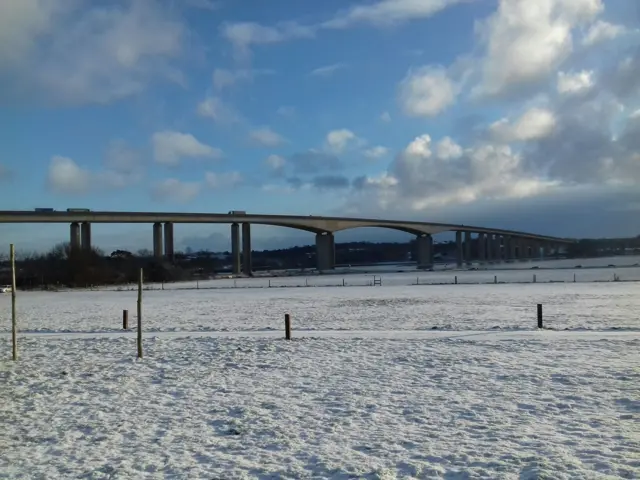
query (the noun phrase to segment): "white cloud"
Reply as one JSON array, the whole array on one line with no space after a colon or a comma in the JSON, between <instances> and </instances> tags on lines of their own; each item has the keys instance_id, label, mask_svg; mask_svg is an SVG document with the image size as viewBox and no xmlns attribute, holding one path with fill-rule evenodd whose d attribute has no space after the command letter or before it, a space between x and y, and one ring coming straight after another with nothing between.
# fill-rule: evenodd
<instances>
[{"instance_id":1,"label":"white cloud","mask_svg":"<svg viewBox=\"0 0 640 480\"><path fill-rule=\"evenodd\" d=\"M626 32L626 28L621 25L616 25L602 20L598 20L591 25L582 39L582 44L586 46L592 46L607 41L612 40Z\"/></svg>"},{"instance_id":2,"label":"white cloud","mask_svg":"<svg viewBox=\"0 0 640 480\"><path fill-rule=\"evenodd\" d=\"M121 142L112 142L105 157L105 169L93 170L81 166L75 161L68 157L57 155L51 158L47 174L47 185L54 193L73 195L80 195L89 194L99 190L120 189L139 182L143 176L143 172L138 154Z\"/></svg>"},{"instance_id":3,"label":"white cloud","mask_svg":"<svg viewBox=\"0 0 640 480\"><path fill-rule=\"evenodd\" d=\"M249 133L249 138L251 142L257 145L265 147L276 147L286 143L286 139L279 134L275 132L268 127L261 127L254 130Z\"/></svg>"},{"instance_id":4,"label":"white cloud","mask_svg":"<svg viewBox=\"0 0 640 480\"><path fill-rule=\"evenodd\" d=\"M557 123L554 113L548 110L536 107L533 107L525 112L521 117L514 122L504 118L492 124L489 128L491 134L496 141L506 143L517 141L525 141L538 140L550 136L554 131Z\"/></svg>"},{"instance_id":5,"label":"white cloud","mask_svg":"<svg viewBox=\"0 0 640 480\"><path fill-rule=\"evenodd\" d=\"M365 150L364 154L366 158L373 159L378 159L383 157L387 155L389 152L388 148L387 148L383 146L376 146Z\"/></svg>"},{"instance_id":6,"label":"white cloud","mask_svg":"<svg viewBox=\"0 0 640 480\"><path fill-rule=\"evenodd\" d=\"M70 158L57 155L52 157L49 166L47 180L48 185L54 192L64 194L85 194L91 190L91 173L87 170L80 167L75 161Z\"/></svg>"},{"instance_id":7,"label":"white cloud","mask_svg":"<svg viewBox=\"0 0 640 480\"><path fill-rule=\"evenodd\" d=\"M384 111L380 116L380 120L384 122L390 122L391 120L391 115L388 113L390 112Z\"/></svg>"},{"instance_id":8,"label":"white cloud","mask_svg":"<svg viewBox=\"0 0 640 480\"><path fill-rule=\"evenodd\" d=\"M172 62L179 60L182 49L184 26L170 16L156 1L130 2L95 6L85 2L56 2L45 0L21 0L0 2L0 73L8 73L12 83L5 85L4 94L30 100L44 100L61 104L107 103L143 91L152 81L163 80L182 82L182 76Z\"/></svg>"},{"instance_id":9,"label":"white cloud","mask_svg":"<svg viewBox=\"0 0 640 480\"><path fill-rule=\"evenodd\" d=\"M351 131L347 129L340 129L331 131L327 134L326 143L328 150L336 154L344 151L351 142L358 140L358 137Z\"/></svg>"},{"instance_id":10,"label":"white cloud","mask_svg":"<svg viewBox=\"0 0 640 480\"><path fill-rule=\"evenodd\" d=\"M197 197L201 191L201 184L198 182L185 182L174 178L170 178L157 183L152 187L151 192L152 198L157 201L163 202L172 201L178 203L187 203Z\"/></svg>"},{"instance_id":11,"label":"white cloud","mask_svg":"<svg viewBox=\"0 0 640 480\"><path fill-rule=\"evenodd\" d=\"M231 172L219 173L209 172L205 173L205 183L209 188L214 189L219 189L232 188L237 186L243 183L244 179L242 175L236 171Z\"/></svg>"},{"instance_id":12,"label":"white cloud","mask_svg":"<svg viewBox=\"0 0 640 480\"><path fill-rule=\"evenodd\" d=\"M152 144L154 156L156 162L167 166L177 166L183 158L212 158L216 159L222 157L222 151L200 142L191 134L172 131L161 131L153 134L152 139Z\"/></svg>"},{"instance_id":13,"label":"white cloud","mask_svg":"<svg viewBox=\"0 0 640 480\"><path fill-rule=\"evenodd\" d=\"M284 22L274 26L265 26L252 22L240 22L238 23L226 23L221 28L221 33L224 38L231 42L234 47L234 52L237 58L245 58L250 52L251 46L256 45L281 43L289 40L303 38L314 38L316 27L303 26L293 22Z\"/></svg>"},{"instance_id":14,"label":"white cloud","mask_svg":"<svg viewBox=\"0 0 640 480\"><path fill-rule=\"evenodd\" d=\"M418 19L422 19L430 17L449 6L460 2L460 0L381 0L376 2L354 6L337 14L333 19L323 24L324 28L346 28L358 24L369 24L375 26L387 26Z\"/></svg>"},{"instance_id":15,"label":"white cloud","mask_svg":"<svg viewBox=\"0 0 640 480\"><path fill-rule=\"evenodd\" d=\"M241 120L240 116L236 111L226 104L218 97L207 97L197 106L197 114L203 117L212 119L215 122L221 124L228 124L237 122Z\"/></svg>"},{"instance_id":16,"label":"white cloud","mask_svg":"<svg viewBox=\"0 0 640 480\"><path fill-rule=\"evenodd\" d=\"M456 159L460 158L463 153L462 147L455 142L448 136L442 139L437 145L436 148L437 156L443 160Z\"/></svg>"},{"instance_id":17,"label":"white cloud","mask_svg":"<svg viewBox=\"0 0 640 480\"><path fill-rule=\"evenodd\" d=\"M329 77L338 71L342 69L346 68L346 64L342 63L333 64L317 68L311 71L310 74L311 76L324 77Z\"/></svg>"},{"instance_id":18,"label":"white cloud","mask_svg":"<svg viewBox=\"0 0 640 480\"><path fill-rule=\"evenodd\" d=\"M278 174L282 173L284 169L287 164L286 159L279 155L273 154L269 155L265 161L265 163L269 169Z\"/></svg>"},{"instance_id":19,"label":"white cloud","mask_svg":"<svg viewBox=\"0 0 640 480\"><path fill-rule=\"evenodd\" d=\"M544 79L561 65L573 50L572 33L573 29L590 21L603 11L602 0L537 0L533 2L529 0L502 0L497 11L481 26L482 39L486 46L486 54L482 61L482 84L474 90L475 95L496 96L508 93L517 88L529 86Z\"/></svg>"},{"instance_id":20,"label":"white cloud","mask_svg":"<svg viewBox=\"0 0 640 480\"><path fill-rule=\"evenodd\" d=\"M404 113L407 115L417 117L428 117L435 116L442 112L448 107L454 103L456 96L456 87L448 77L444 69L437 67L424 67L410 71L400 84L400 89L399 100Z\"/></svg>"},{"instance_id":21,"label":"white cloud","mask_svg":"<svg viewBox=\"0 0 640 480\"><path fill-rule=\"evenodd\" d=\"M213 11L217 10L223 6L222 1L210 0L185 0L186 5L190 7L204 10Z\"/></svg>"},{"instance_id":22,"label":"white cloud","mask_svg":"<svg viewBox=\"0 0 640 480\"><path fill-rule=\"evenodd\" d=\"M638 109L634 111L629 115L629 119L640 119L640 109Z\"/></svg>"},{"instance_id":23,"label":"white cloud","mask_svg":"<svg viewBox=\"0 0 640 480\"><path fill-rule=\"evenodd\" d=\"M252 81L256 76L263 75L269 75L274 73L274 70L263 69L259 70L253 69L238 69L234 70L222 69L215 69L212 76L214 87L219 91L232 86L242 81Z\"/></svg>"},{"instance_id":24,"label":"white cloud","mask_svg":"<svg viewBox=\"0 0 640 480\"><path fill-rule=\"evenodd\" d=\"M584 93L592 89L594 85L593 72L592 70L581 70L583 71L570 73L564 72L558 72L557 85L557 91L561 94L572 95Z\"/></svg>"}]
</instances>

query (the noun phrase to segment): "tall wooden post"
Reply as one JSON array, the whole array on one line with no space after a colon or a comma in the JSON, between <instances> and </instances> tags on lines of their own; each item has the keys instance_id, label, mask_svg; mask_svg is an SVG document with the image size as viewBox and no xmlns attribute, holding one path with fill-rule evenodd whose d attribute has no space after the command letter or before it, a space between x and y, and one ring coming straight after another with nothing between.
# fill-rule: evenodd
<instances>
[{"instance_id":1,"label":"tall wooden post","mask_svg":"<svg viewBox=\"0 0 640 480\"><path fill-rule=\"evenodd\" d=\"M143 270L141 267L138 282L138 289L137 312L137 352L138 358L143 358L142 341L142 298L143 276Z\"/></svg>"},{"instance_id":2,"label":"tall wooden post","mask_svg":"<svg viewBox=\"0 0 640 480\"><path fill-rule=\"evenodd\" d=\"M287 340L291 340L291 325L290 316L289 314L285 314L285 339Z\"/></svg>"},{"instance_id":3,"label":"tall wooden post","mask_svg":"<svg viewBox=\"0 0 640 480\"><path fill-rule=\"evenodd\" d=\"M11 274L12 281L11 302L12 328L12 358L15 362L18 358L17 347L17 330L16 307L16 280L15 257L15 249L14 244L10 244L10 252Z\"/></svg>"}]
</instances>

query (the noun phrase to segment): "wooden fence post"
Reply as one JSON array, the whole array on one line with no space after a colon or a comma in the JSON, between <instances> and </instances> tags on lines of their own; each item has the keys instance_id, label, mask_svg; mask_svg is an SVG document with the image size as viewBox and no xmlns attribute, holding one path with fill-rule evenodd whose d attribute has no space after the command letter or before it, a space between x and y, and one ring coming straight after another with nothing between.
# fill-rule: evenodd
<instances>
[{"instance_id":1,"label":"wooden fence post","mask_svg":"<svg viewBox=\"0 0 640 480\"><path fill-rule=\"evenodd\" d=\"M290 316L289 314L285 314L285 339L287 340L291 340L291 325Z\"/></svg>"},{"instance_id":2,"label":"wooden fence post","mask_svg":"<svg viewBox=\"0 0 640 480\"><path fill-rule=\"evenodd\" d=\"M454 283L457 284L458 284L458 278L456 275L454 278Z\"/></svg>"},{"instance_id":3,"label":"wooden fence post","mask_svg":"<svg viewBox=\"0 0 640 480\"><path fill-rule=\"evenodd\" d=\"M123 322L123 328L124 330L128 330L128 310L124 309L123 312L123 318L122 316Z\"/></svg>"},{"instance_id":4,"label":"wooden fence post","mask_svg":"<svg viewBox=\"0 0 640 480\"><path fill-rule=\"evenodd\" d=\"M543 328L543 313L542 304L537 304L537 320L538 328L541 329Z\"/></svg>"},{"instance_id":5,"label":"wooden fence post","mask_svg":"<svg viewBox=\"0 0 640 480\"><path fill-rule=\"evenodd\" d=\"M142 341L142 298L143 276L143 270L141 267L138 282L138 289L137 312L137 354L138 358L143 358Z\"/></svg>"},{"instance_id":6,"label":"wooden fence post","mask_svg":"<svg viewBox=\"0 0 640 480\"><path fill-rule=\"evenodd\" d=\"M14 362L18 359L17 346L17 330L16 307L16 279L15 256L15 249L14 244L10 244L10 252L11 274L11 289L12 287L11 296L12 334L12 358Z\"/></svg>"}]
</instances>

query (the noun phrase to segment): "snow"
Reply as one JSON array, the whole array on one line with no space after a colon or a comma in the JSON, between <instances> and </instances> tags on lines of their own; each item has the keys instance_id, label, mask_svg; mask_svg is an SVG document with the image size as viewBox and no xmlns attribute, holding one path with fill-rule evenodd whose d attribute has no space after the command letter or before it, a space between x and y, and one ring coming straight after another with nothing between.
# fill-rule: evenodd
<instances>
[{"instance_id":1,"label":"snow","mask_svg":"<svg viewBox=\"0 0 640 480\"><path fill-rule=\"evenodd\" d=\"M636 478L640 473L637 453L640 448L640 373L639 339L582 341L554 339L498 341L466 339L399 340L326 338L291 341L262 339L208 338L151 338L145 342L145 359L134 361L134 338L66 339L25 338L20 342L21 361L2 363L3 397L0 407L3 434L0 476L15 478L330 478L334 479L455 478Z\"/></svg>"},{"instance_id":2,"label":"snow","mask_svg":"<svg viewBox=\"0 0 640 480\"><path fill-rule=\"evenodd\" d=\"M144 291L143 308L144 359L135 360L136 330L122 331L122 309L128 308L131 328L136 324L136 293L128 291L18 292L19 362L10 361L10 296L0 296L0 452L0 478L84 478L107 479L167 478L262 479L380 479L473 478L514 479L639 478L640 441L640 299L637 282L420 285L384 281L383 287L243 288ZM283 341L283 313L292 315L294 341ZM537 303L543 303L546 330L535 329Z\"/></svg>"},{"instance_id":3,"label":"snow","mask_svg":"<svg viewBox=\"0 0 640 480\"><path fill-rule=\"evenodd\" d=\"M542 303L546 326L557 329L640 329L640 324L636 312L640 312L640 300L637 283L611 282L599 284L536 284L360 287L338 288L327 287L280 289L177 290L145 291L143 301L143 330L148 331L221 331L283 329L284 313L291 313L294 329L324 330L339 329L380 330L429 330L433 328L452 330L530 329L536 326L536 304ZM128 309L130 326L136 323L136 292L98 291L78 292L19 292L17 301L20 331L86 331L93 332L122 330L122 309ZM0 322L0 331L10 331L10 296L0 297L0 312L7 312L6 321Z\"/></svg>"}]
</instances>

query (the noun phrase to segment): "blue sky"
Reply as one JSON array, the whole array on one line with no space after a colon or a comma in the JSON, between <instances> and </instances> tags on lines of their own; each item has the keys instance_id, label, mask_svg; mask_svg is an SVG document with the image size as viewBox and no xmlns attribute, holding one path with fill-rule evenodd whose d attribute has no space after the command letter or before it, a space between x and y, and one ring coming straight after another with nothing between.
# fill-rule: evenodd
<instances>
[{"instance_id":1,"label":"blue sky","mask_svg":"<svg viewBox=\"0 0 640 480\"><path fill-rule=\"evenodd\" d=\"M640 235L640 100L640 16L634 2L589 0L397 0L355 1L129 0L96 2L29 0L11 0L0 4L0 199L3 209L87 207L96 210L249 212L370 216L485 225L569 236ZM25 248L41 248L67 238L67 226L1 226L0 236ZM142 248L151 245L151 226L96 226L94 240L106 248ZM223 249L228 241L227 227L181 226L176 233L178 244ZM253 237L257 249L313 240L307 234L259 227ZM357 231L341 234L342 239L404 238L393 233Z\"/></svg>"}]
</instances>

